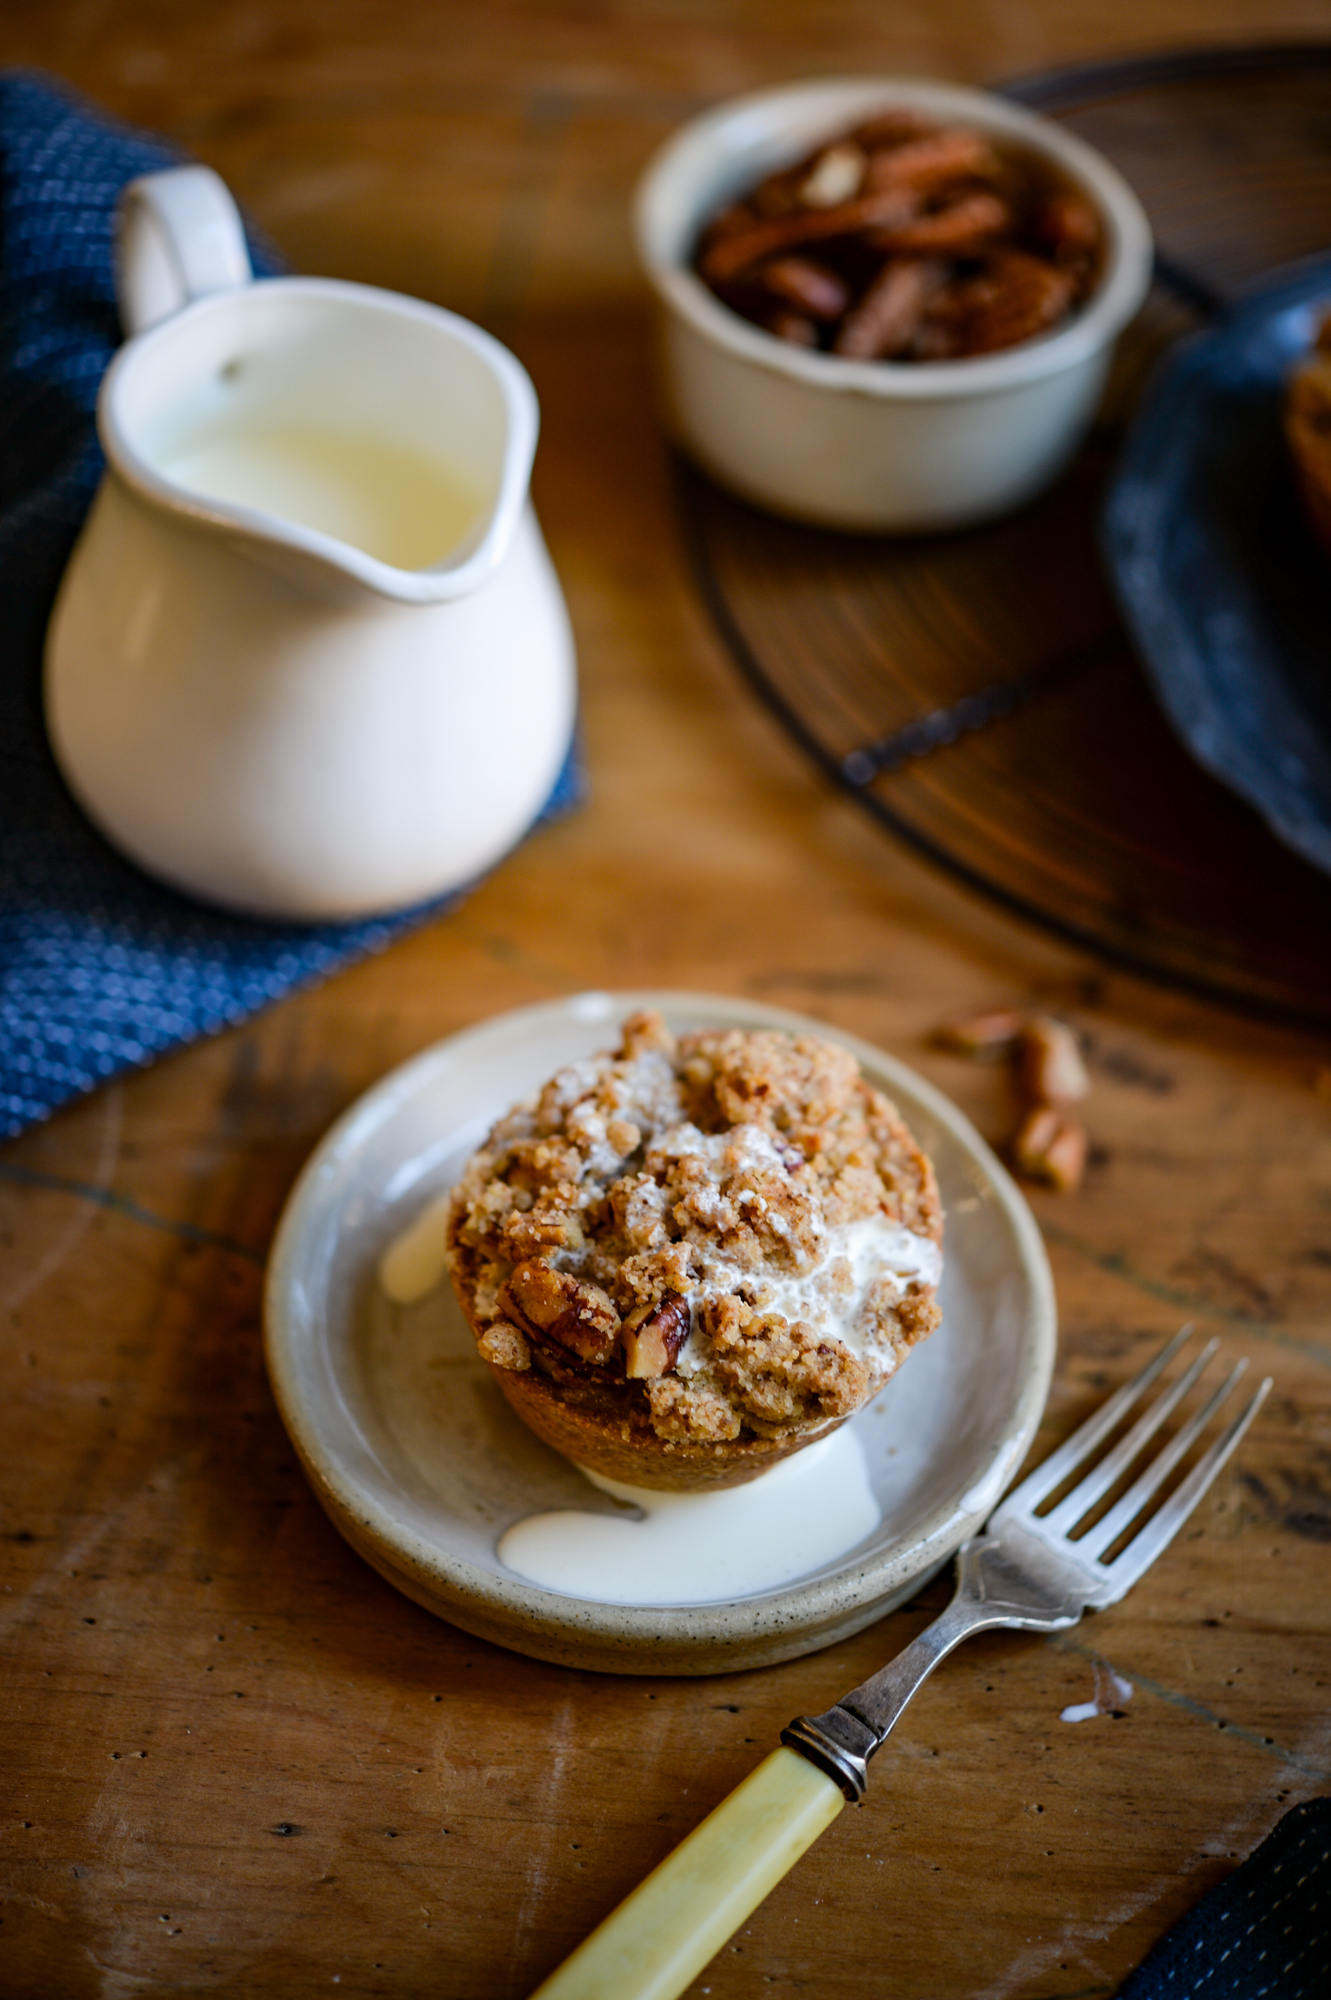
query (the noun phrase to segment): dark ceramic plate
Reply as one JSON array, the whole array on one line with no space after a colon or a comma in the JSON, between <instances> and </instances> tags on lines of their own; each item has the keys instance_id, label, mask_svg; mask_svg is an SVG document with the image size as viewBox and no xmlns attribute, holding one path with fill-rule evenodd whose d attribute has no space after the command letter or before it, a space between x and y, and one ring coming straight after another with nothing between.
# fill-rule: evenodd
<instances>
[{"instance_id":1,"label":"dark ceramic plate","mask_svg":"<svg viewBox=\"0 0 1331 2000\"><path fill-rule=\"evenodd\" d=\"M1331 873L1331 561L1307 527L1297 499L1281 429L1281 400L1289 366L1308 351L1320 317L1331 305L1331 256L1303 262L1262 287L1213 328L1184 343L1163 363L1128 439L1106 506L1102 543L1121 606L1163 707L1199 763L1259 811L1278 837L1315 866Z\"/></svg>"}]
</instances>

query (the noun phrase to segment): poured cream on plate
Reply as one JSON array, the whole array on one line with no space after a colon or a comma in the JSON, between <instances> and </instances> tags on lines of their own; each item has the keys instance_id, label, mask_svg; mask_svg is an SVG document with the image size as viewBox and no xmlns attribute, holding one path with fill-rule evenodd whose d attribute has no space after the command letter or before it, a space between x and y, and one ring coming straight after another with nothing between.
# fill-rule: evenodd
<instances>
[{"instance_id":1,"label":"poured cream on plate","mask_svg":"<svg viewBox=\"0 0 1331 2000\"><path fill-rule=\"evenodd\" d=\"M936 1287L941 1274L941 1251L932 1240L876 1215L827 1232L823 1256L812 1270L794 1277L762 1280L763 1309L805 1322L843 1342L853 1354L866 1352L861 1322L869 1291L885 1282L898 1297L916 1282ZM380 1286L393 1304L406 1306L426 1296L444 1277L447 1259L447 1222L451 1195L446 1193L428 1204L382 1253L378 1269ZM687 1295L693 1317L708 1299L753 1283L753 1274L703 1252L703 1276ZM690 1374L702 1358L696 1337L691 1335L677 1363L681 1373Z\"/></svg>"},{"instance_id":2,"label":"poured cream on plate","mask_svg":"<svg viewBox=\"0 0 1331 2000\"><path fill-rule=\"evenodd\" d=\"M933 1241L879 1215L827 1230L821 1260L809 1271L788 1277L756 1276L705 1250L699 1253L704 1275L687 1293L695 1326L676 1366L686 1376L706 1358L697 1323L698 1308L709 1299L744 1289L765 1312L776 1312L790 1322L800 1321L841 1342L850 1352L863 1358L868 1348L865 1326L868 1297L885 1286L892 1299L901 1298L912 1284L937 1285L941 1276L942 1252Z\"/></svg>"},{"instance_id":3,"label":"poured cream on plate","mask_svg":"<svg viewBox=\"0 0 1331 2000\"><path fill-rule=\"evenodd\" d=\"M642 1510L640 1519L567 1510L534 1515L512 1526L499 1540L497 1552L505 1567L532 1583L566 1596L627 1605L662 1606L730 1601L781 1587L846 1554L878 1529L883 1514L871 1486L863 1447L855 1430L845 1427L800 1451L746 1485L711 1492L673 1493L630 1487L589 1472L584 1475L599 1489Z\"/></svg>"},{"instance_id":4,"label":"poured cream on plate","mask_svg":"<svg viewBox=\"0 0 1331 2000\"><path fill-rule=\"evenodd\" d=\"M447 1265L447 1227L451 1196L451 1189L429 1203L409 1225L396 1236L381 1256L378 1267L379 1283L386 1296L395 1305L408 1306L427 1296L442 1281Z\"/></svg>"},{"instance_id":5,"label":"poured cream on plate","mask_svg":"<svg viewBox=\"0 0 1331 2000\"><path fill-rule=\"evenodd\" d=\"M869 1480L864 1450L854 1429L844 1427L787 1458L747 1485L708 1492L667 1492L628 1486L585 1471L591 1484L637 1511L637 1517L564 1510L533 1515L507 1529L496 1552L506 1568L527 1581L569 1597L629 1605L680 1605L730 1601L782 1587L843 1556L876 1531L883 1516ZM937 1284L942 1256L935 1242L879 1215L826 1231L818 1264L802 1274L761 1280L762 1309L811 1324L862 1356L867 1297L884 1286L899 1297L914 1283ZM449 1192L430 1201L380 1256L380 1287L395 1305L408 1307L430 1294L446 1274ZM754 1276L703 1250L701 1276L688 1295L696 1326L676 1364L685 1375L705 1359L696 1313L708 1298L754 1282ZM686 1126L677 1136L691 1151L710 1142ZM742 1127L747 1143L767 1137Z\"/></svg>"}]
</instances>

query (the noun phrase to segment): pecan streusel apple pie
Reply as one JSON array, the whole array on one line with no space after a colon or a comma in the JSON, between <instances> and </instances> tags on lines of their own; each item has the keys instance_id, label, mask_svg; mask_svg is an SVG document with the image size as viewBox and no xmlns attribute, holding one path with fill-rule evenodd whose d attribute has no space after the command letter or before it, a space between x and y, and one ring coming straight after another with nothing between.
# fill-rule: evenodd
<instances>
[{"instance_id":1,"label":"pecan streusel apple pie","mask_svg":"<svg viewBox=\"0 0 1331 2000\"><path fill-rule=\"evenodd\" d=\"M582 1466L633 1485L678 1489L739 1483L840 1424L881 1388L909 1350L937 1326L942 1220L932 1167L889 1101L865 1081L852 1054L833 1044L770 1030L702 1030L674 1038L656 1013L628 1019L620 1049L568 1066L497 1124L456 1187L449 1222L450 1275L479 1346L509 1401L539 1435Z\"/></svg>"}]
</instances>

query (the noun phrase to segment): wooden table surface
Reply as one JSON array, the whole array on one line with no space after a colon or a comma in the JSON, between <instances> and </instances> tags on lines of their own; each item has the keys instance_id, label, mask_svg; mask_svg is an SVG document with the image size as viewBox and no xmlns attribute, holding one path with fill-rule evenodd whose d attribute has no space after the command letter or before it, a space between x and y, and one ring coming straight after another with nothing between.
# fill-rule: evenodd
<instances>
[{"instance_id":1,"label":"wooden table surface","mask_svg":"<svg viewBox=\"0 0 1331 2000\"><path fill-rule=\"evenodd\" d=\"M949 1090L995 1141L1011 1122L1003 1078L930 1049L931 1024L960 1005L1021 999L1066 1012L1088 1040L1094 1163L1080 1194L1033 1198L1054 1263L1063 1333L1040 1453L1186 1316L1276 1377L1267 1411L1183 1538L1126 1603L1058 1639L990 1635L949 1662L904 1718L860 1812L844 1814L692 1989L725 2000L772 1991L927 2000L1109 1994L1153 1941L1298 1801L1331 1788L1331 1092L1327 1048L1114 976L1000 914L911 858L817 780L740 682L704 617L682 560L648 382L645 300L629 252L627 192L653 145L696 107L764 80L857 69L984 78L1148 46L1326 32L1321 0L1025 0L1025 5L522 0L375 7L366 0L239 0L225 8L133 0L9 0L3 57L44 66L216 165L297 268L367 280L448 304L499 332L532 369L545 413L535 494L577 627L591 779L585 808L534 839L459 911L324 987L105 1090L0 1152L0 1522L3 1575L0 1991L23 1996L402 1994L517 2000L763 1755L792 1713L820 1709L910 1638L943 1602L943 1584L857 1638L779 1669L701 1681L598 1677L536 1663L471 1639L400 1597L338 1539L296 1467L266 1384L260 1348L260 1282L275 1221L300 1163L332 1119L393 1063L491 1012L592 986L683 985L785 1003L887 1046ZM1108 1667L1133 1685L1114 1716L1065 1724Z\"/></svg>"}]
</instances>

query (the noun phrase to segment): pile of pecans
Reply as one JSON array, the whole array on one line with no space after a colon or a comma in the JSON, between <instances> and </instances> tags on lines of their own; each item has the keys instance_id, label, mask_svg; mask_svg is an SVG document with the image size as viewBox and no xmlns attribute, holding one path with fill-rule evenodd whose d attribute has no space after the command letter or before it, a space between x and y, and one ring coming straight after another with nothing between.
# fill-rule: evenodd
<instances>
[{"instance_id":1,"label":"pile of pecans","mask_svg":"<svg viewBox=\"0 0 1331 2000\"><path fill-rule=\"evenodd\" d=\"M886 110L762 183L715 217L702 232L695 258L698 274L727 306L783 340L849 358L932 362L1004 350L1055 328L1082 304L1096 285L1104 247L1100 221L1092 203L1047 161L963 127L939 127L908 109Z\"/></svg>"},{"instance_id":2,"label":"pile of pecans","mask_svg":"<svg viewBox=\"0 0 1331 2000\"><path fill-rule=\"evenodd\" d=\"M1018 1093L1023 1103L1022 1119L1009 1145L1013 1163L1022 1176L1065 1192L1077 1189L1084 1175L1088 1139L1076 1108L1089 1092L1089 1080L1076 1034L1066 1023L1045 1015L1029 1016L1007 1008L958 1015L943 1023L932 1037L938 1046L980 1060L1011 1059Z\"/></svg>"}]
</instances>

